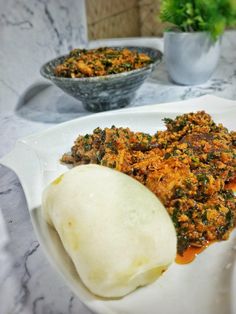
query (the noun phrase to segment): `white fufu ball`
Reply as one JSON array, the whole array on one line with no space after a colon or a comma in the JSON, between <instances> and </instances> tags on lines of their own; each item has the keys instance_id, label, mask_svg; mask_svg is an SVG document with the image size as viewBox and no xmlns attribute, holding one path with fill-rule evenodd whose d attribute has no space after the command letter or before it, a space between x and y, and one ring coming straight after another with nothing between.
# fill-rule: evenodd
<instances>
[{"instance_id":1,"label":"white fufu ball","mask_svg":"<svg viewBox=\"0 0 236 314\"><path fill-rule=\"evenodd\" d=\"M131 292L140 286L146 285L157 279L175 259L177 238L173 224L165 208L154 194L139 182L125 174L106 167L95 165L84 165L75 167L59 177L44 190L42 204L43 215L47 222L55 228L67 253L71 258L82 281L89 290L96 295L104 297L121 297Z\"/></svg>"}]
</instances>

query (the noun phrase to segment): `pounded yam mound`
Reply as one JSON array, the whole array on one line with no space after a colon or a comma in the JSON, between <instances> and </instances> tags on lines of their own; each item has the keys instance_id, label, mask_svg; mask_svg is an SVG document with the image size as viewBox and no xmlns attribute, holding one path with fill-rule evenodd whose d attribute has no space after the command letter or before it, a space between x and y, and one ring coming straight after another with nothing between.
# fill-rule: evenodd
<instances>
[{"instance_id":1,"label":"pounded yam mound","mask_svg":"<svg viewBox=\"0 0 236 314\"><path fill-rule=\"evenodd\" d=\"M104 297L121 297L141 286L147 285L157 279L175 259L177 240L173 224L167 212L156 196L138 181L120 172L106 167L95 165L82 165L70 170L50 184L44 191L42 205L44 218L56 229L67 252L71 258L84 284L92 293Z\"/></svg>"}]
</instances>

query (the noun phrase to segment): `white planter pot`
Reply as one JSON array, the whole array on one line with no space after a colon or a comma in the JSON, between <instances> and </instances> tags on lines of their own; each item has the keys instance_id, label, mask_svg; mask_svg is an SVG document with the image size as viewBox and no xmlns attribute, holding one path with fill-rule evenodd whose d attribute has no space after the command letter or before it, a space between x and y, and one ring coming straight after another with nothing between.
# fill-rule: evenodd
<instances>
[{"instance_id":1,"label":"white planter pot","mask_svg":"<svg viewBox=\"0 0 236 314\"><path fill-rule=\"evenodd\" d=\"M204 83L210 78L218 63L220 55L220 40L214 42L211 38L209 33L205 32L195 32L191 33L179 32L164 32L164 57L167 69L170 79L179 84L186 85L192 85Z\"/></svg>"}]
</instances>

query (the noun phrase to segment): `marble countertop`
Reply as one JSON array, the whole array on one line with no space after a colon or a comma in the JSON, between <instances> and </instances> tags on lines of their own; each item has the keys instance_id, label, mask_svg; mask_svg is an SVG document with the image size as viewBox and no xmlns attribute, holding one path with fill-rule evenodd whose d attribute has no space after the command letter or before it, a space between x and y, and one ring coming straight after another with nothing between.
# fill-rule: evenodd
<instances>
[{"instance_id":1,"label":"marble countertop","mask_svg":"<svg viewBox=\"0 0 236 314\"><path fill-rule=\"evenodd\" d=\"M91 313L71 292L54 270L50 266L40 247L32 227L23 190L17 177L10 169L0 166L0 215L3 216L4 225L0 226L1 230L6 229L6 239L1 241L0 250L0 313L21 313L26 314L31 313L58 314L75 313L86 314ZM12 149L17 139L67 120L88 114L79 103L44 81L36 81L24 93L18 96L15 108L5 108L0 111L0 158ZM157 103L162 103L196 97L207 94L211 94L236 101L236 31L227 31L223 37L222 42L222 54L219 65L211 79L206 84L195 86L180 86L172 84L168 79L164 62L159 66L139 90L131 107ZM162 39L147 39L146 44L162 48ZM4 101L8 101L7 91ZM90 46L100 44L96 42ZM5 88L9 88L6 81ZM120 40L115 43L121 44Z\"/></svg>"}]
</instances>

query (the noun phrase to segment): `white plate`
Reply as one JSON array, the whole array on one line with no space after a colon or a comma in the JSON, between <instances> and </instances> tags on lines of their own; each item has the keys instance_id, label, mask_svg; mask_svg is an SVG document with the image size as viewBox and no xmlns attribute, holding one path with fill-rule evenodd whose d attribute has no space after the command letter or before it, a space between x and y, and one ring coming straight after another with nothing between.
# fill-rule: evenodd
<instances>
[{"instance_id":1,"label":"white plate","mask_svg":"<svg viewBox=\"0 0 236 314\"><path fill-rule=\"evenodd\" d=\"M174 313L179 314L187 313L194 314L209 314L236 313L236 307L234 297L236 293L235 287L236 273L235 269L236 241L236 235L235 230L231 235L229 240L213 244L196 258L194 262L187 265L174 264L154 283L146 287L142 288L119 300L103 300L92 295L81 283L70 260L66 255L55 232L42 220L40 214L41 194L44 187L52 180L68 168L64 165L59 164L60 155L69 150L78 134L88 133L98 126L102 127L114 125L152 133L164 127L162 120L165 117L174 117L178 114L200 110L204 110L211 114L216 123L221 122L230 129L235 129L236 102L222 99L211 96L204 96L199 98L173 103L133 108L91 115L64 123L48 130L28 137L18 141L13 151L2 159L1 163L13 169L21 181L26 197L33 224L39 240L53 266L57 269L74 292L90 309L99 314L155 314L159 313L164 314Z\"/></svg>"}]
</instances>

